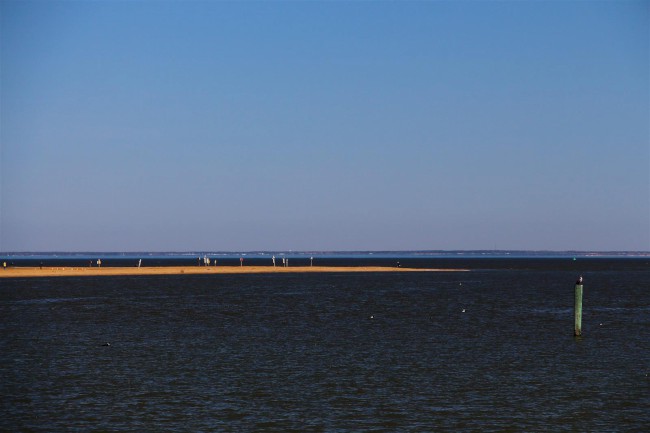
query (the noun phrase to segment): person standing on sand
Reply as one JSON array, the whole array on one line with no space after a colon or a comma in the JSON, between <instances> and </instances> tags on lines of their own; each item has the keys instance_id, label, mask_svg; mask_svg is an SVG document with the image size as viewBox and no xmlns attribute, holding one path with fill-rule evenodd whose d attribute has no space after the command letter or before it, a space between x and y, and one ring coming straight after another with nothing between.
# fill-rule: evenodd
<instances>
[{"instance_id":1,"label":"person standing on sand","mask_svg":"<svg viewBox=\"0 0 650 433\"><path fill-rule=\"evenodd\" d=\"M243 261L244 261L243 257L240 257L240 266L243 267Z\"/></svg>"},{"instance_id":2,"label":"person standing on sand","mask_svg":"<svg viewBox=\"0 0 650 433\"><path fill-rule=\"evenodd\" d=\"M101 267L101 262L102 264L101 259L98 259L97 262L97 266L100 267Z\"/></svg>"},{"instance_id":3,"label":"person standing on sand","mask_svg":"<svg viewBox=\"0 0 650 433\"><path fill-rule=\"evenodd\" d=\"M141 264L142 260L140 259L139 258L138 267L139 269L141 266Z\"/></svg>"},{"instance_id":4,"label":"person standing on sand","mask_svg":"<svg viewBox=\"0 0 650 433\"><path fill-rule=\"evenodd\" d=\"M7 264L5 260L3 263L3 269L6 270L7 266Z\"/></svg>"},{"instance_id":5,"label":"person standing on sand","mask_svg":"<svg viewBox=\"0 0 650 433\"><path fill-rule=\"evenodd\" d=\"M272 259L273 267L277 267L276 266L275 256L273 254Z\"/></svg>"}]
</instances>

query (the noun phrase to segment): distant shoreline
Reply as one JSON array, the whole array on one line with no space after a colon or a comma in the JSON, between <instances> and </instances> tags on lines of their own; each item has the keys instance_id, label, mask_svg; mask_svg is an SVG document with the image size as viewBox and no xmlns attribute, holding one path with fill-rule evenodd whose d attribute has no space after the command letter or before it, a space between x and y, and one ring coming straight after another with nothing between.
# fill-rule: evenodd
<instances>
[{"instance_id":1,"label":"distant shoreline","mask_svg":"<svg viewBox=\"0 0 650 433\"><path fill-rule=\"evenodd\" d=\"M88 259L107 258L132 258L136 259L167 258L182 258L191 259L207 257L230 258L248 257L253 258L270 258L273 254L279 258L284 256L296 259L301 257L306 258L311 256L320 258L368 256L401 258L412 257L526 257L650 257L650 251L641 250L515 250L485 249L487 250L341 250L305 251L260 250L242 251L197 251L193 252L185 251L132 251L128 252L112 251L8 251L0 252L0 257L5 258L84 258Z\"/></svg>"},{"instance_id":2,"label":"distant shoreline","mask_svg":"<svg viewBox=\"0 0 650 433\"><path fill-rule=\"evenodd\" d=\"M26 278L59 277L108 276L186 275L250 274L317 273L361 273L384 272L459 272L468 271L468 269L428 269L397 267L363 266L354 267L304 266L286 267L256 266L158 266L156 267L44 267L9 267L0 270L0 278Z\"/></svg>"}]
</instances>

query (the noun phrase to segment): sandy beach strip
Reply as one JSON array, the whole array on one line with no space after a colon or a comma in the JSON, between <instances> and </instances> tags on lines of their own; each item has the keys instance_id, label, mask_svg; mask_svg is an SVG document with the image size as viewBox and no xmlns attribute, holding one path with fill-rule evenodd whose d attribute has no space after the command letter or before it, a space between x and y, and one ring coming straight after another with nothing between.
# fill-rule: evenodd
<instances>
[{"instance_id":1,"label":"sandy beach strip","mask_svg":"<svg viewBox=\"0 0 650 433\"><path fill-rule=\"evenodd\" d=\"M330 267L320 266L288 267L254 266L219 266L215 267L183 266L179 267L171 266L162 266L160 267L105 267L101 268L95 267L35 267L9 267L5 269L0 269L0 278L15 278L60 277L105 276L170 275L205 275L228 274L261 274L266 273L271 274L294 273L331 273L335 272L344 273L399 272L442 272L467 271L467 269L431 269L384 267Z\"/></svg>"}]
</instances>

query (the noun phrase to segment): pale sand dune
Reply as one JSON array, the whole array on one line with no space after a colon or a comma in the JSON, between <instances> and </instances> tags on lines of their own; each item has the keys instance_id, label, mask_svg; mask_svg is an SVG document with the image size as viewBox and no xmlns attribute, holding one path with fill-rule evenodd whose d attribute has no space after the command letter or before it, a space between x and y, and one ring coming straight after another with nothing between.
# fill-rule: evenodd
<instances>
[{"instance_id":1,"label":"pale sand dune","mask_svg":"<svg viewBox=\"0 0 650 433\"><path fill-rule=\"evenodd\" d=\"M0 278L39 277L74 276L148 275L173 275L188 274L193 275L202 274L206 275L215 274L224 274L297 273L340 272L358 273L363 272L423 272L446 271L466 271L466 269L423 269L388 267L329 267L315 266L297 267L239 266L205 267L193 266L173 267L106 267L102 268L92 267L45 267L41 269L37 267L9 267L5 269L0 269Z\"/></svg>"}]
</instances>

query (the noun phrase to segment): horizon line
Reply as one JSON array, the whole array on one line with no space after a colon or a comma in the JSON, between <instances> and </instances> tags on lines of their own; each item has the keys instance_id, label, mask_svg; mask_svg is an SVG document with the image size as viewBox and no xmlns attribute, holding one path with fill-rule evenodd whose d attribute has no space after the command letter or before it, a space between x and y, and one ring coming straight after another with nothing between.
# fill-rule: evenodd
<instances>
[{"instance_id":1,"label":"horizon line","mask_svg":"<svg viewBox=\"0 0 650 433\"><path fill-rule=\"evenodd\" d=\"M650 254L650 250L564 250L560 249L556 250L552 249L407 249L367 250L361 249L357 250L353 249L331 250L311 250L255 249L253 250L131 250L125 251L93 250L51 250L31 251L27 250L21 251L0 251L0 255L33 254L108 254L112 255L117 254L244 254L267 253L290 253L294 254L309 253L317 254L338 253L466 253L470 252L475 253L547 253L596 254Z\"/></svg>"}]
</instances>

